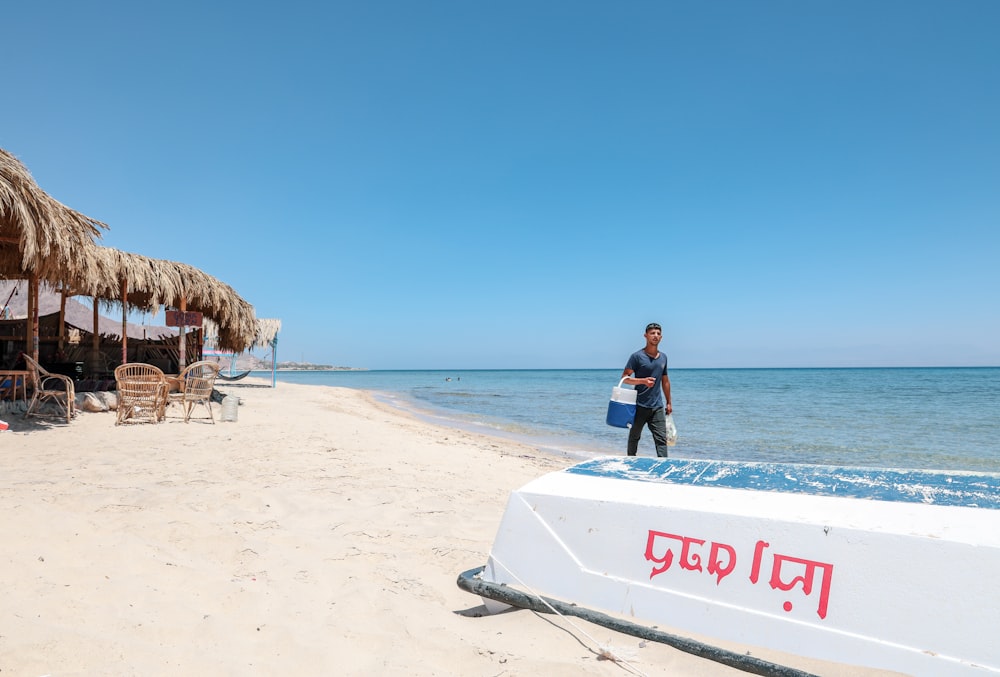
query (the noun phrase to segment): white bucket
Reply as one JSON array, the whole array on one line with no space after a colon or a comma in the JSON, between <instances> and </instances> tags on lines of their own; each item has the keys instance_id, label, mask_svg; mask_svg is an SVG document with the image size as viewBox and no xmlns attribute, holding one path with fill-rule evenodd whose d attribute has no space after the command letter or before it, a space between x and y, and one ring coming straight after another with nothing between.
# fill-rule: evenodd
<instances>
[{"instance_id":1,"label":"white bucket","mask_svg":"<svg viewBox=\"0 0 1000 677\"><path fill-rule=\"evenodd\" d=\"M221 408L220 420L224 422L233 422L237 421L238 417L239 398L233 395L227 395L222 399Z\"/></svg>"}]
</instances>

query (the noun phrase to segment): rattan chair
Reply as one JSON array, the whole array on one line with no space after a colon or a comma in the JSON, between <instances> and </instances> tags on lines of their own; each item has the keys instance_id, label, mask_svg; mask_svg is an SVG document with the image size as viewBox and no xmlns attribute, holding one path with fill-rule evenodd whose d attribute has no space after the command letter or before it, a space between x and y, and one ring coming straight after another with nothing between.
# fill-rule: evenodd
<instances>
[{"instance_id":1,"label":"rattan chair","mask_svg":"<svg viewBox=\"0 0 1000 677\"><path fill-rule=\"evenodd\" d=\"M219 364L211 361L200 361L191 364L182 371L176 380L179 385L179 391L168 394L168 404L178 404L182 406L185 423L189 422L194 407L199 404L204 405L208 411L208 418L214 425L214 415L212 409L212 395L215 381L219 371Z\"/></svg>"},{"instance_id":2,"label":"rattan chair","mask_svg":"<svg viewBox=\"0 0 1000 677\"><path fill-rule=\"evenodd\" d=\"M128 422L146 422L157 423L163 420L166 406L168 390L166 378L160 369L152 365L144 363L129 363L118 366L115 370L118 398L116 425Z\"/></svg>"},{"instance_id":3,"label":"rattan chair","mask_svg":"<svg viewBox=\"0 0 1000 677\"><path fill-rule=\"evenodd\" d=\"M43 409L44 405L50 403L54 404L55 415L59 418L65 417L68 424L76 413L75 406L75 391L73 379L65 375L50 373L28 355L23 355L28 371L31 372L30 380L33 385L33 392L31 400L24 416L54 416ZM57 388L56 384L61 384L61 388Z\"/></svg>"}]
</instances>

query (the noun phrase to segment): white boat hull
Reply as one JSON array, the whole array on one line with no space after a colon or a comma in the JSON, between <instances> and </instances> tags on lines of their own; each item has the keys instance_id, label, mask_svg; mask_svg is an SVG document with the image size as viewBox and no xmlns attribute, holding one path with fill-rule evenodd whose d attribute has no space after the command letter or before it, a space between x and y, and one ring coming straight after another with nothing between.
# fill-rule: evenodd
<instances>
[{"instance_id":1,"label":"white boat hull","mask_svg":"<svg viewBox=\"0 0 1000 677\"><path fill-rule=\"evenodd\" d=\"M537 479L512 494L481 579L653 624L660 623L718 638L812 657L921 675L1000 674L1000 643L993 638L1000 619L1000 475L904 471L781 464L756 464L611 457L593 460Z\"/></svg>"}]
</instances>

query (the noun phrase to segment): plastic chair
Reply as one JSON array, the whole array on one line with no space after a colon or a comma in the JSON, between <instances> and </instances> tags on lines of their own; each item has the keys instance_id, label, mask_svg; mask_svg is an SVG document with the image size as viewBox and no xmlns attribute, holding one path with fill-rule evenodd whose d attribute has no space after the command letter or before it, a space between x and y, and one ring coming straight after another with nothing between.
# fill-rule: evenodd
<instances>
[{"instance_id":1,"label":"plastic chair","mask_svg":"<svg viewBox=\"0 0 1000 677\"><path fill-rule=\"evenodd\" d=\"M179 391L168 394L168 404L178 403L183 407L185 423L189 422L194 407L199 404L204 405L208 410L208 418L214 425L214 415L212 409L212 395L215 381L219 371L219 364L213 361L200 361L191 364L182 371L176 380L179 385Z\"/></svg>"},{"instance_id":2,"label":"plastic chair","mask_svg":"<svg viewBox=\"0 0 1000 677\"><path fill-rule=\"evenodd\" d=\"M166 378L160 369L152 365L144 363L129 363L118 366L114 371L118 395L116 426L129 421L158 423L163 420L167 401L168 388Z\"/></svg>"},{"instance_id":3,"label":"plastic chair","mask_svg":"<svg viewBox=\"0 0 1000 677\"><path fill-rule=\"evenodd\" d=\"M30 375L30 380L34 387L31 400L24 416L38 416L42 417L53 415L42 410L42 406L48 403L54 404L59 418L65 417L68 424L76 413L75 406L75 390L73 380L67 376L49 372L27 354L22 355ZM63 384L61 389L57 388L55 384Z\"/></svg>"}]
</instances>

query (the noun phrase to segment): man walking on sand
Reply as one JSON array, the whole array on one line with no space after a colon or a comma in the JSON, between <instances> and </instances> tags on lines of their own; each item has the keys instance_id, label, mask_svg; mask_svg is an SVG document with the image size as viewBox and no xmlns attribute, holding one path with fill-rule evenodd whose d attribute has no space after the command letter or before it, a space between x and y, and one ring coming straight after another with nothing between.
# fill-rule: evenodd
<instances>
[{"instance_id":1,"label":"man walking on sand","mask_svg":"<svg viewBox=\"0 0 1000 677\"><path fill-rule=\"evenodd\" d=\"M646 342L645 347L631 355L622 374L625 384L634 385L637 391L637 403L634 421L629 431L627 453L630 457L636 455L643 427L648 426L654 441L657 457L668 457L666 422L666 414L672 414L671 391L667 368L667 357L658 350L663 335L661 327L658 323L651 323L646 326L644 337Z\"/></svg>"}]
</instances>

